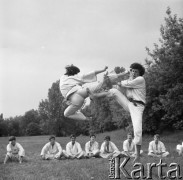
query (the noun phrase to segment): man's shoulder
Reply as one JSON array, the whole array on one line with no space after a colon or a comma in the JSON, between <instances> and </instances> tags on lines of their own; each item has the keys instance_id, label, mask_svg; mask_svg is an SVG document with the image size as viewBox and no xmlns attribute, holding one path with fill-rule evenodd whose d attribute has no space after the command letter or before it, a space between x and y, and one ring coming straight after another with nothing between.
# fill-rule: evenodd
<instances>
[{"instance_id":1,"label":"man's shoulder","mask_svg":"<svg viewBox=\"0 0 183 180\"><path fill-rule=\"evenodd\" d=\"M123 144L128 144L128 140L127 139L123 141Z\"/></svg>"},{"instance_id":2,"label":"man's shoulder","mask_svg":"<svg viewBox=\"0 0 183 180\"><path fill-rule=\"evenodd\" d=\"M7 147L11 147L11 144L9 143L8 142Z\"/></svg>"},{"instance_id":3,"label":"man's shoulder","mask_svg":"<svg viewBox=\"0 0 183 180\"><path fill-rule=\"evenodd\" d=\"M161 141L158 142L162 145L163 145L165 144Z\"/></svg>"},{"instance_id":4,"label":"man's shoulder","mask_svg":"<svg viewBox=\"0 0 183 180\"><path fill-rule=\"evenodd\" d=\"M111 141L110 140L110 144L115 145L115 143Z\"/></svg>"},{"instance_id":5,"label":"man's shoulder","mask_svg":"<svg viewBox=\"0 0 183 180\"><path fill-rule=\"evenodd\" d=\"M71 145L72 142L71 141L66 144L67 145Z\"/></svg>"},{"instance_id":6,"label":"man's shoulder","mask_svg":"<svg viewBox=\"0 0 183 180\"><path fill-rule=\"evenodd\" d=\"M105 144L105 140L104 142L102 142L101 146Z\"/></svg>"},{"instance_id":7,"label":"man's shoulder","mask_svg":"<svg viewBox=\"0 0 183 180\"><path fill-rule=\"evenodd\" d=\"M48 142L43 146L47 146L46 147L50 145L50 142Z\"/></svg>"},{"instance_id":8,"label":"man's shoulder","mask_svg":"<svg viewBox=\"0 0 183 180\"><path fill-rule=\"evenodd\" d=\"M75 143L76 145L80 145L80 143L76 141Z\"/></svg>"},{"instance_id":9,"label":"man's shoulder","mask_svg":"<svg viewBox=\"0 0 183 180\"><path fill-rule=\"evenodd\" d=\"M145 80L143 76L139 76L135 78L140 81L145 82Z\"/></svg>"},{"instance_id":10,"label":"man's shoulder","mask_svg":"<svg viewBox=\"0 0 183 180\"><path fill-rule=\"evenodd\" d=\"M65 79L69 77L66 75L62 75L60 78L60 80L64 80Z\"/></svg>"},{"instance_id":11,"label":"man's shoulder","mask_svg":"<svg viewBox=\"0 0 183 180\"><path fill-rule=\"evenodd\" d=\"M150 141L149 144L150 145L154 143L154 139L153 141Z\"/></svg>"},{"instance_id":12,"label":"man's shoulder","mask_svg":"<svg viewBox=\"0 0 183 180\"><path fill-rule=\"evenodd\" d=\"M60 145L60 143L56 141L55 143L56 145Z\"/></svg>"},{"instance_id":13,"label":"man's shoulder","mask_svg":"<svg viewBox=\"0 0 183 180\"><path fill-rule=\"evenodd\" d=\"M88 145L90 142L91 141L88 141L84 144Z\"/></svg>"},{"instance_id":14,"label":"man's shoulder","mask_svg":"<svg viewBox=\"0 0 183 180\"><path fill-rule=\"evenodd\" d=\"M15 146L21 146L21 144L17 142L16 142Z\"/></svg>"}]
</instances>

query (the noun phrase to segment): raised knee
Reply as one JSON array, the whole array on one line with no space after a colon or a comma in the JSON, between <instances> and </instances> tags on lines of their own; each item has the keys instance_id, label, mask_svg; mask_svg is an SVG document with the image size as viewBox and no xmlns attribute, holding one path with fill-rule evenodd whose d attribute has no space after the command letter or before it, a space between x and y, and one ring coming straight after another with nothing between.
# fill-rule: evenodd
<instances>
[{"instance_id":1,"label":"raised knee","mask_svg":"<svg viewBox=\"0 0 183 180\"><path fill-rule=\"evenodd\" d=\"M64 111L64 115L65 117L69 117L69 113L66 111Z\"/></svg>"}]
</instances>

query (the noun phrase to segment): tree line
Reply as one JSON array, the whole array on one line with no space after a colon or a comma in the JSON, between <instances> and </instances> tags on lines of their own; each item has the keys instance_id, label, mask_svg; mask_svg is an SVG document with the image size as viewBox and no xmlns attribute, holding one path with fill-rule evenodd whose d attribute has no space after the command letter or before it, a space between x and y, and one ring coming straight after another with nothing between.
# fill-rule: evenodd
<instances>
[{"instance_id":1,"label":"tree line","mask_svg":"<svg viewBox=\"0 0 183 180\"><path fill-rule=\"evenodd\" d=\"M145 81L146 79L147 95L146 99L147 101L143 119L143 133L153 133L157 132L160 133L164 130L178 130L183 129L183 48L183 18L178 18L177 15L172 15L170 8L168 8L166 12L165 23L160 28L160 35L159 44L155 44L153 50L146 48L148 56L145 60L146 68ZM3 118L3 114L0 115L0 136L4 136L13 135L17 136L32 135L42 135L55 134L58 136L66 136L72 133L88 135L91 132L100 133L117 129L126 128L132 129L130 117L115 101L114 99L108 98L104 98L91 101L90 106L88 106L82 110L87 115L92 117L92 121L89 122L72 120L64 117L64 111L67 106L62 95L61 95L59 87L59 81L55 81L48 91L48 97L40 102L37 110L31 109L22 116L11 117L6 119ZM124 71L124 67L117 67L113 70L118 73Z\"/></svg>"}]
</instances>

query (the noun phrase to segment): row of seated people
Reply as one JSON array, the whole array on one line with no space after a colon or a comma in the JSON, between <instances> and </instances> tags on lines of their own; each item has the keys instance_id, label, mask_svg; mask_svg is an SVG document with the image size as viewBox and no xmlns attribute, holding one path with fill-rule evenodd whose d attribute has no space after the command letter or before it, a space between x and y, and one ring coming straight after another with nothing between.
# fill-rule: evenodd
<instances>
[{"instance_id":1,"label":"row of seated people","mask_svg":"<svg viewBox=\"0 0 183 180\"><path fill-rule=\"evenodd\" d=\"M66 150L63 150L61 146L58 142L56 142L55 136L50 136L49 141L49 142L45 144L42 150L40 155L43 160L55 159L59 159L64 158L73 159L77 158L78 159L85 158L98 157L107 158L111 158L119 156L123 157L127 156L134 157L135 155L135 145L133 141L133 137L130 133L127 135L127 139L123 142L123 151L120 151L115 144L111 141L110 136L106 136L103 143L102 142L100 150L99 148L99 144L96 140L96 136L94 134L90 135L90 141L88 141L85 145L85 151L82 150L80 143L76 141L76 137L75 135L71 135L70 137L71 141L66 145ZM7 153L5 157L4 163L5 165L8 160L18 160L20 164L21 163L25 155L25 151L21 145L17 142L16 143L16 138L17 137L13 136L9 138L9 143L7 146ZM148 156L155 157L165 157L169 155L169 152L167 152L164 145L160 140L160 136L157 134L155 135L154 136L154 140L149 143ZM177 145L177 151L179 155L183 155L183 145L179 145L181 144ZM142 149L141 151L141 155L143 153Z\"/></svg>"}]
</instances>

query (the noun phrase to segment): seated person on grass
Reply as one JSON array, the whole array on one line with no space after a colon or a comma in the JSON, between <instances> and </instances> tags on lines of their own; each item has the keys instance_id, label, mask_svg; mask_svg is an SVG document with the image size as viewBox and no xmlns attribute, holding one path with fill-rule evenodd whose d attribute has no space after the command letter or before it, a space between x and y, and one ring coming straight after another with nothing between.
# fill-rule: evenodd
<instances>
[{"instance_id":1,"label":"seated person on grass","mask_svg":"<svg viewBox=\"0 0 183 180\"><path fill-rule=\"evenodd\" d=\"M71 140L68 144L67 142L66 149L66 154L67 158L74 159L76 158L79 159L83 158L85 154L81 147L80 143L76 142L76 136L72 134L70 137Z\"/></svg>"},{"instance_id":2,"label":"seated person on grass","mask_svg":"<svg viewBox=\"0 0 183 180\"><path fill-rule=\"evenodd\" d=\"M99 157L100 152L99 147L98 141L97 143L96 140L96 136L93 134L91 134L90 137L90 141L88 141L85 145L85 149L86 155L85 156L89 158L92 157Z\"/></svg>"},{"instance_id":3,"label":"seated person on grass","mask_svg":"<svg viewBox=\"0 0 183 180\"><path fill-rule=\"evenodd\" d=\"M64 157L64 151L62 149L61 145L57 142L55 140L55 136L51 135L49 139L49 142L45 144L43 148L42 149L41 154L41 158L44 160L59 159L61 159L59 158L63 155Z\"/></svg>"},{"instance_id":4,"label":"seated person on grass","mask_svg":"<svg viewBox=\"0 0 183 180\"><path fill-rule=\"evenodd\" d=\"M17 142L16 143L16 138L15 136L11 136L9 139L9 144L7 146L7 153L5 157L4 164L6 164L8 160L17 161L19 161L20 165L22 162L23 158L25 155L25 151L21 145Z\"/></svg>"},{"instance_id":5,"label":"seated person on grass","mask_svg":"<svg viewBox=\"0 0 183 180\"><path fill-rule=\"evenodd\" d=\"M100 155L102 158L113 158L119 156L121 154L119 150L114 143L110 141L110 136L106 136L103 143L102 143L100 151L101 152Z\"/></svg>"},{"instance_id":6,"label":"seated person on grass","mask_svg":"<svg viewBox=\"0 0 183 180\"><path fill-rule=\"evenodd\" d=\"M177 151L179 156L181 156L182 155L183 157L183 141L182 144L178 144L176 147L176 151Z\"/></svg>"},{"instance_id":7,"label":"seated person on grass","mask_svg":"<svg viewBox=\"0 0 183 180\"><path fill-rule=\"evenodd\" d=\"M128 133L127 135L127 139L123 142L123 149L125 154L131 157L135 157L136 154L135 149L135 143L133 142L133 138L132 133ZM140 154L144 153L143 152L143 150L140 150Z\"/></svg>"},{"instance_id":8,"label":"seated person on grass","mask_svg":"<svg viewBox=\"0 0 183 180\"><path fill-rule=\"evenodd\" d=\"M167 152L165 146L163 145L165 144L160 141L160 137L159 134L155 134L157 135L154 135L154 140L149 143L149 151L148 156L155 157L165 157L169 155L169 154L168 150Z\"/></svg>"}]
</instances>

